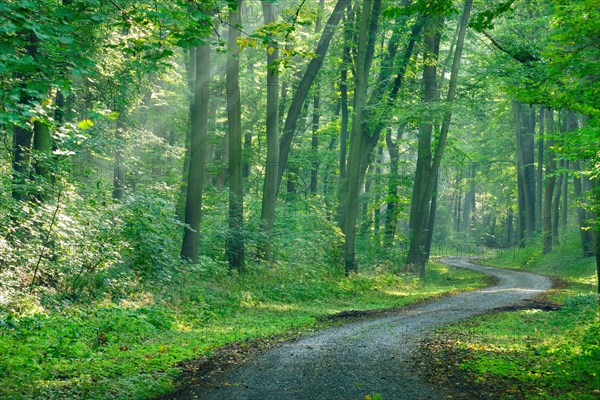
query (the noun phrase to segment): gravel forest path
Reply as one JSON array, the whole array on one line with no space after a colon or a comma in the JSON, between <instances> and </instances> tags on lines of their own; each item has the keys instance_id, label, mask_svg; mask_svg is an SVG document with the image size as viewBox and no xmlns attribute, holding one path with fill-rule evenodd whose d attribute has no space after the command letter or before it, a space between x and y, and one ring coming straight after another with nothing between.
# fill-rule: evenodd
<instances>
[{"instance_id":1,"label":"gravel forest path","mask_svg":"<svg viewBox=\"0 0 600 400\"><path fill-rule=\"evenodd\" d=\"M292 400L363 400L367 394L378 393L383 400L395 400L440 399L449 397L451 393L444 393L434 388L414 370L414 355L421 339L436 327L512 305L532 298L551 288L551 281L545 277L519 271L480 266L469 262L466 257L445 257L441 261L449 265L484 273L496 278L496 283L480 290L453 295L394 314L379 316L327 329L252 355L242 363L216 376L201 385L187 387L168 397L175 400Z\"/></svg>"}]
</instances>

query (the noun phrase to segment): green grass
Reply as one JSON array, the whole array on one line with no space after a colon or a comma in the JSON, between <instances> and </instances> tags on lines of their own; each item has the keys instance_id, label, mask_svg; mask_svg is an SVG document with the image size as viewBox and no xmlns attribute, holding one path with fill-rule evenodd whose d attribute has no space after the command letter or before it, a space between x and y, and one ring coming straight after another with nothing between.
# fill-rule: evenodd
<instances>
[{"instance_id":1,"label":"green grass","mask_svg":"<svg viewBox=\"0 0 600 400\"><path fill-rule=\"evenodd\" d=\"M229 343L296 332L303 332L323 327L322 317L347 310L367 310L402 306L434 296L481 287L484 281L480 274L431 263L423 280L407 275L395 275L379 269L346 278L324 266L313 267L283 266L274 268L252 267L248 273L241 276L231 276L223 266L207 261L202 265L180 271L173 280L143 292L133 293L129 299L104 299L92 305L65 304L27 316L0 314L0 399L144 399L174 390L176 378L183 372L176 366L180 362L211 354L214 349Z\"/></svg>"},{"instance_id":2,"label":"green grass","mask_svg":"<svg viewBox=\"0 0 600 400\"><path fill-rule=\"evenodd\" d=\"M483 262L489 265L516 268L556 277L567 283L552 291L546 296L547 300L561 304L561 308L556 311L526 310L487 315L440 330L453 345L468 352L459 368L474 373L479 382L518 382L505 392L499 392L501 398L554 399L597 399L600 395L600 325L596 287L595 259L581 257L581 250L577 241L573 240L558 248L552 254L544 255L536 248L505 251ZM515 393L514 387L519 388Z\"/></svg>"}]
</instances>

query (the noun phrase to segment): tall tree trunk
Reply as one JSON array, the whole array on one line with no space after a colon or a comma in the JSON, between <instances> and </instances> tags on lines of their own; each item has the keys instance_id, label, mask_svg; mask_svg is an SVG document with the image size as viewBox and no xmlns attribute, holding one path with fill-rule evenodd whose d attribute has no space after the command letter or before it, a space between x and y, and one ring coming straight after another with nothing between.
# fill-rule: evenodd
<instances>
[{"instance_id":1,"label":"tall tree trunk","mask_svg":"<svg viewBox=\"0 0 600 400\"><path fill-rule=\"evenodd\" d=\"M587 257L594 255L594 246L591 228L588 221L586 210L583 205L577 205L577 219L582 245L583 255ZM585 204L584 195L582 185L582 179L580 174L581 170L581 160L576 160L573 164L573 168L575 172L573 180L574 190L574 195L578 202L582 202Z\"/></svg>"},{"instance_id":2,"label":"tall tree trunk","mask_svg":"<svg viewBox=\"0 0 600 400\"><path fill-rule=\"evenodd\" d=\"M430 213L428 223L426 243L426 252L428 258L430 254L433 238L433 234L435 225L435 221L437 209L438 189L438 185L439 175L435 176L434 189L432 196L430 209Z\"/></svg>"},{"instance_id":3,"label":"tall tree trunk","mask_svg":"<svg viewBox=\"0 0 600 400\"><path fill-rule=\"evenodd\" d=\"M555 177L556 168L555 153L551 149L547 158L546 176L547 176L544 194L543 209L543 253L546 254L551 252L553 243L552 226L552 204L554 190L556 183L556 175ZM544 121L545 119L545 135L550 138L554 133L554 123L553 110L551 109L545 111ZM549 150L554 145L554 141L551 139L546 141Z\"/></svg>"},{"instance_id":4,"label":"tall tree trunk","mask_svg":"<svg viewBox=\"0 0 600 400\"><path fill-rule=\"evenodd\" d=\"M263 187L263 192L261 214L261 235L258 244L258 257L263 260L271 260L271 255L272 231L274 222L276 198L277 194L277 180L279 168L279 116L278 112L279 106L279 73L276 62L279 57L278 49L278 45L276 41L270 42L266 53L267 57L267 108L266 119L267 151L265 175ZM262 1L264 24L272 23L275 19L273 3L269 1Z\"/></svg>"},{"instance_id":5,"label":"tall tree trunk","mask_svg":"<svg viewBox=\"0 0 600 400\"><path fill-rule=\"evenodd\" d=\"M348 179L348 188L342 229L345 234L343 253L346 274L357 271L357 266L355 253L356 241L356 226L358 206L358 199L370 153L367 142L371 139L364 134L362 125L367 99L367 87L380 11L381 11L381 0L364 0L360 16L360 23L356 63L355 90L355 106L350 142L350 148L347 167Z\"/></svg>"},{"instance_id":6,"label":"tall tree trunk","mask_svg":"<svg viewBox=\"0 0 600 400\"><path fill-rule=\"evenodd\" d=\"M343 180L346 176L346 159L348 136L348 122L349 118L348 99L348 69L351 62L350 55L350 45L352 33L350 28L351 14L351 2L348 2L348 8L347 17L345 18L344 41L341 69L340 72L340 105L341 119L340 142L339 164L340 172L340 179Z\"/></svg>"},{"instance_id":7,"label":"tall tree trunk","mask_svg":"<svg viewBox=\"0 0 600 400\"><path fill-rule=\"evenodd\" d=\"M385 107L391 109L394 105L396 98L403 83L407 66L413 53L414 46L423 26L424 18L421 18L414 23L411 34L396 75L390 88L388 84L392 77L392 71L395 65L395 59L399 45L400 36L401 31L394 31L394 33L388 42L387 51L382 60L379 75L369 98L363 119L369 121L362 124L363 134L367 139L363 151L364 155L363 159L365 163L367 162L371 152L378 142L380 134L388 122L388 120L382 117L379 112L371 116L367 110L376 108L381 109L381 99L384 98L386 89L390 89ZM348 177L340 180L338 213L340 225L344 231L344 217L346 212L349 182ZM367 167L366 164L360 167L363 175ZM369 53L371 57L373 53Z\"/></svg>"},{"instance_id":8,"label":"tall tree trunk","mask_svg":"<svg viewBox=\"0 0 600 400\"><path fill-rule=\"evenodd\" d=\"M283 132L280 142L280 150L277 183L277 188L279 188L285 169L298 122L302 109L311 87L322 64L337 25L342 16L344 10L350 0L337 0L335 7L325 26L315 52L316 57L311 59L294 94L285 120Z\"/></svg>"},{"instance_id":9,"label":"tall tree trunk","mask_svg":"<svg viewBox=\"0 0 600 400\"><path fill-rule=\"evenodd\" d=\"M510 248L512 246L513 240L513 211L511 207L509 207L507 211L507 225L506 223L507 229L507 233L506 248Z\"/></svg>"},{"instance_id":10,"label":"tall tree trunk","mask_svg":"<svg viewBox=\"0 0 600 400\"><path fill-rule=\"evenodd\" d=\"M564 172L563 175L562 193L561 216L561 227L564 235L566 231L568 224L568 191L569 181L567 172ZM564 166L564 170L567 171L570 167L570 161L565 159Z\"/></svg>"},{"instance_id":11,"label":"tall tree trunk","mask_svg":"<svg viewBox=\"0 0 600 400\"><path fill-rule=\"evenodd\" d=\"M311 142L312 158L311 173L309 190L314 196L317 192L319 163L318 158L318 151L319 143L318 132L320 121L320 79L317 77L314 84L313 114L312 123L312 135ZM319 33L321 31L323 8L324 10L324 0L319 0L316 22L315 23L315 33Z\"/></svg>"},{"instance_id":12,"label":"tall tree trunk","mask_svg":"<svg viewBox=\"0 0 600 400\"><path fill-rule=\"evenodd\" d=\"M563 183L567 180L564 172L560 172L562 173L557 177L556 184L553 201L553 212L552 229L553 245L559 245L559 223L561 214L560 213L560 207L562 192ZM565 167L565 160L559 160L559 166L562 171Z\"/></svg>"},{"instance_id":13,"label":"tall tree trunk","mask_svg":"<svg viewBox=\"0 0 600 400\"><path fill-rule=\"evenodd\" d=\"M196 47L191 47L188 52L186 67L186 72L189 92L188 101L189 114L188 123L185 139L185 150L182 175L182 180L178 197L177 206L177 214L180 221L185 221L185 209L189 168L191 140L192 124L194 109L194 97L196 73Z\"/></svg>"},{"instance_id":14,"label":"tall tree trunk","mask_svg":"<svg viewBox=\"0 0 600 400\"><path fill-rule=\"evenodd\" d=\"M31 169L31 153L33 142L33 131L27 127L25 121L21 121L13 126L12 166L13 170L11 194L15 200L26 200L30 192L27 189L27 181L30 177ZM38 39L33 31L27 31L24 29L18 33L26 44L25 49L28 56L35 60L38 58ZM17 83L20 88L19 101L20 106L31 106L31 99L27 92L27 80L32 78L27 74L16 73Z\"/></svg>"},{"instance_id":15,"label":"tall tree trunk","mask_svg":"<svg viewBox=\"0 0 600 400\"><path fill-rule=\"evenodd\" d=\"M406 263L408 271L418 271L422 277L425 272L425 265L428 259L427 246L427 230L431 213L431 202L447 140L452 114L451 107L443 115L442 125L433 156L431 152L431 148L433 125L433 116L428 117L428 121L422 124L419 135L417 166L413 191L412 201L416 201L416 205L411 204L411 211L409 223L410 235L410 245ZM437 99L436 81L437 61L439 53L440 34L437 27L443 25L443 18L431 15L428 19L429 30L425 34L427 51L433 59L431 64L425 66L423 75L424 91L424 99L426 103L434 103ZM451 70L449 86L446 101L450 104L454 101L456 94L458 75L464 44L464 40L472 6L472 0L466 0L464 6Z\"/></svg>"},{"instance_id":16,"label":"tall tree trunk","mask_svg":"<svg viewBox=\"0 0 600 400\"><path fill-rule=\"evenodd\" d=\"M596 262L597 278L597 293L600 294L600 222L598 221L598 217L600 212L600 208L598 208L600 205L600 178L596 177L596 178L592 180L592 197L596 206L595 209L595 222L594 230L595 254Z\"/></svg>"},{"instance_id":17,"label":"tall tree trunk","mask_svg":"<svg viewBox=\"0 0 600 400\"><path fill-rule=\"evenodd\" d=\"M390 159L390 170L388 178L387 205L385 223L385 247L390 248L393 244L397 224L398 206L398 195L399 173L398 169L399 161L399 157L398 142L401 138L402 133L399 129L398 134L395 142L392 138L392 132L390 127L386 135L386 143Z\"/></svg>"},{"instance_id":18,"label":"tall tree trunk","mask_svg":"<svg viewBox=\"0 0 600 400\"><path fill-rule=\"evenodd\" d=\"M210 89L210 45L206 43L196 48L196 76L193 112L192 117L192 129L190 141L190 156L186 197L185 218L186 227L182 243L181 257L196 262L199 256L200 227L203 187L205 153L208 123L208 113Z\"/></svg>"},{"instance_id":19,"label":"tall tree trunk","mask_svg":"<svg viewBox=\"0 0 600 400\"><path fill-rule=\"evenodd\" d=\"M125 125L124 120L125 116L122 109L117 119L116 124L115 138L117 143L115 150L114 168L113 175L113 190L112 194L114 199L121 200L124 198L125 186L125 179L124 150L123 148L125 140L124 133Z\"/></svg>"},{"instance_id":20,"label":"tall tree trunk","mask_svg":"<svg viewBox=\"0 0 600 400\"><path fill-rule=\"evenodd\" d=\"M539 229L542 225L542 215L543 193L543 174L544 152L545 148L544 143L544 133L545 125L544 112L545 108L542 104L539 109L539 137L537 143L537 165L536 188L536 193L535 218L536 228Z\"/></svg>"},{"instance_id":21,"label":"tall tree trunk","mask_svg":"<svg viewBox=\"0 0 600 400\"><path fill-rule=\"evenodd\" d=\"M379 187L381 183L382 170L383 158L383 145L378 146L377 159L377 163L375 167L374 176L375 193L374 198L374 203L375 205L373 215L373 236L376 243L380 244L379 235L379 231L381 223L381 203L380 192Z\"/></svg>"},{"instance_id":22,"label":"tall tree trunk","mask_svg":"<svg viewBox=\"0 0 600 400\"><path fill-rule=\"evenodd\" d=\"M524 108L522 104L517 102L513 102L517 151L517 165L519 196L519 219L521 226L518 228L521 233L521 245L525 244L526 240L532 238L535 232L535 203L536 199L535 194L534 153L535 117L535 111ZM524 236L521 232L525 232Z\"/></svg>"},{"instance_id":23,"label":"tall tree trunk","mask_svg":"<svg viewBox=\"0 0 600 400\"><path fill-rule=\"evenodd\" d=\"M245 254L244 247L243 194L244 190L243 185L242 166L243 158L242 149L241 104L239 81L239 47L237 40L240 35L241 14L242 0L237 0L237 4L230 4L236 8L229 11L228 54L226 68L226 90L229 140L229 166L228 170L229 182L229 232L227 242L227 254L230 268L240 271L244 271Z\"/></svg>"}]
</instances>

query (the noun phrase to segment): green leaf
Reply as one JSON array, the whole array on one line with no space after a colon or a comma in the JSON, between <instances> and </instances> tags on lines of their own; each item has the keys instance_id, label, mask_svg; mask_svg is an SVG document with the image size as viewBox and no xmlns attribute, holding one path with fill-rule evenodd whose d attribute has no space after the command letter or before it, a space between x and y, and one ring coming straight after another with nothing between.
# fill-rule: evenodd
<instances>
[{"instance_id":1,"label":"green leaf","mask_svg":"<svg viewBox=\"0 0 600 400\"><path fill-rule=\"evenodd\" d=\"M106 118L113 121L117 120L120 114L118 111L114 111L106 115Z\"/></svg>"},{"instance_id":2,"label":"green leaf","mask_svg":"<svg viewBox=\"0 0 600 400\"><path fill-rule=\"evenodd\" d=\"M77 125L79 129L86 130L92 127L94 124L91 120L87 120L87 119L79 122Z\"/></svg>"}]
</instances>

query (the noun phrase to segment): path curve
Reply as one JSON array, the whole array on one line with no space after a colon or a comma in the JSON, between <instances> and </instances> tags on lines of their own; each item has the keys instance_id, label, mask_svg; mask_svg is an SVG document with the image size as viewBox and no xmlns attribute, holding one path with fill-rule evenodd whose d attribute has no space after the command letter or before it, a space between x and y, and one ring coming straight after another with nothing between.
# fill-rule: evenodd
<instances>
[{"instance_id":1,"label":"path curve","mask_svg":"<svg viewBox=\"0 0 600 400\"><path fill-rule=\"evenodd\" d=\"M367 394L377 392L386 400L442 399L450 395L435 390L411 368L413 364L411 358L420 340L435 327L511 305L531 298L551 288L551 281L546 277L514 270L501 269L476 265L468 262L466 257L445 257L441 261L449 265L485 273L497 278L497 283L483 289L451 296L395 314L373 318L327 329L258 353L202 386L190 386L169 398L180 400L200 399L208 400L363 400Z\"/></svg>"}]
</instances>

